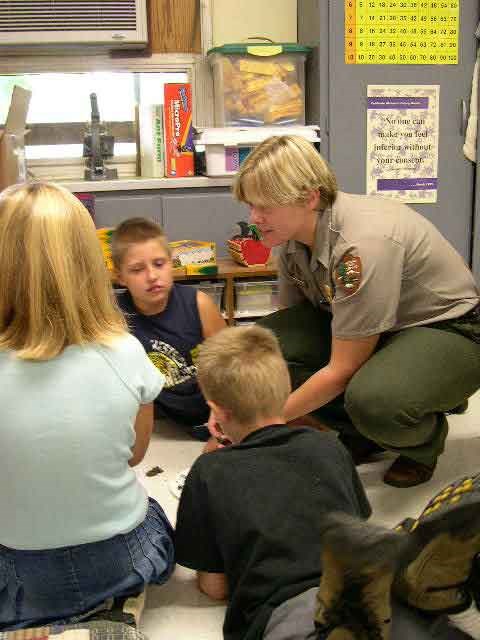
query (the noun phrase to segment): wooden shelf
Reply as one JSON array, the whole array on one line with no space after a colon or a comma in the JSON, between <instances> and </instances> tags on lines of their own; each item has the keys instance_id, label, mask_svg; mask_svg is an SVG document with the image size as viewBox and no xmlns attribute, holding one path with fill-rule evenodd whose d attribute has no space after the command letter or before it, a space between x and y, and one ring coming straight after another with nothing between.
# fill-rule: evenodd
<instances>
[{"instance_id":1,"label":"wooden shelf","mask_svg":"<svg viewBox=\"0 0 480 640\"><path fill-rule=\"evenodd\" d=\"M177 270L173 278L177 281L210 280L222 280L225 282L224 297L224 307L226 319L229 325L233 325L235 321L235 315L234 284L235 280L240 279L260 277L277 277L277 272L276 263L273 258L266 266L245 267L228 258L220 258L217 260L218 266L218 273L214 275L186 275L183 270Z\"/></svg>"}]
</instances>

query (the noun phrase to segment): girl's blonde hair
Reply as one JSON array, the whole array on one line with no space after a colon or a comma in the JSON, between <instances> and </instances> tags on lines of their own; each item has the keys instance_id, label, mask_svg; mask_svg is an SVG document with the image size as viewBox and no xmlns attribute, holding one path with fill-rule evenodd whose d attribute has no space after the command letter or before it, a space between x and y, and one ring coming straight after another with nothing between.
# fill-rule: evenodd
<instances>
[{"instance_id":1,"label":"girl's blonde hair","mask_svg":"<svg viewBox=\"0 0 480 640\"><path fill-rule=\"evenodd\" d=\"M267 208L301 204L307 200L312 191L318 191L320 196L320 209L323 210L334 202L337 192L336 178L326 162L310 142L299 136L287 135L285 136L273 136L267 139L249 154L236 176L233 186L234 196L240 201L258 207Z\"/></svg>"},{"instance_id":2,"label":"girl's blonde hair","mask_svg":"<svg viewBox=\"0 0 480 640\"><path fill-rule=\"evenodd\" d=\"M67 346L93 343L110 344L112 340L126 332L124 319L116 304L92 218L77 198L61 186L43 182L34 182L7 188L0 195L0 349L12 349L20 359L45 360L55 357Z\"/></svg>"}]
</instances>

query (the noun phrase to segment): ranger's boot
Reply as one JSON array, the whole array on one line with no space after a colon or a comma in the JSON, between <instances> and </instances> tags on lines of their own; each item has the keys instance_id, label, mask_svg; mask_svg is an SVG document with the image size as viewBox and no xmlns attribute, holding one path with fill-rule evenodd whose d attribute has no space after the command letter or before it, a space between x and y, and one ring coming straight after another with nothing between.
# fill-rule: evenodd
<instances>
[{"instance_id":1,"label":"ranger's boot","mask_svg":"<svg viewBox=\"0 0 480 640\"><path fill-rule=\"evenodd\" d=\"M405 521L397 528L403 532L408 531L409 542L402 554L393 585L393 592L402 600L415 608L434 614L446 614L450 622L476 639L480 639L480 615L475 601L480 599L477 556L480 552L480 474L461 479L447 486L432 499L417 519Z\"/></svg>"}]
</instances>

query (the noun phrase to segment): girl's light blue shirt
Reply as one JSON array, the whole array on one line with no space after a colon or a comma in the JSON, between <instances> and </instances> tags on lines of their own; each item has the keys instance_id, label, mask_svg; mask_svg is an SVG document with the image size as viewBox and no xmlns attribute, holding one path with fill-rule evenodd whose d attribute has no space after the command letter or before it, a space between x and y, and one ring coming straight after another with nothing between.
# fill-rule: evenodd
<instances>
[{"instance_id":1,"label":"girl's light blue shirt","mask_svg":"<svg viewBox=\"0 0 480 640\"><path fill-rule=\"evenodd\" d=\"M68 347L58 356L48 361L28 361L18 359L12 351L0 351L0 544L15 549L39 550L100 541L130 531L143 521L147 510L147 493L128 464L135 439L134 424L140 405L152 402L164 384L164 377L149 360L140 344L133 336L126 334L108 347L97 345Z\"/></svg>"}]
</instances>

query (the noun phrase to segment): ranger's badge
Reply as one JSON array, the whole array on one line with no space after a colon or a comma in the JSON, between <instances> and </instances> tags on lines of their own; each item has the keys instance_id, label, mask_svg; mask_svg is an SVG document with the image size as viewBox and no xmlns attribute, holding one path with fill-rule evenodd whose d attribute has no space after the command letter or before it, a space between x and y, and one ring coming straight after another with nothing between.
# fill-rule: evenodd
<instances>
[{"instance_id":1,"label":"ranger's badge","mask_svg":"<svg viewBox=\"0 0 480 640\"><path fill-rule=\"evenodd\" d=\"M345 291L348 296L356 292L360 286L362 274L361 258L348 253L343 256L341 261L335 269L335 283Z\"/></svg>"}]
</instances>

